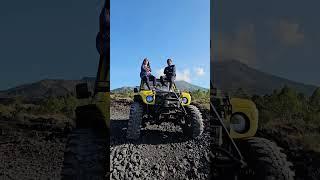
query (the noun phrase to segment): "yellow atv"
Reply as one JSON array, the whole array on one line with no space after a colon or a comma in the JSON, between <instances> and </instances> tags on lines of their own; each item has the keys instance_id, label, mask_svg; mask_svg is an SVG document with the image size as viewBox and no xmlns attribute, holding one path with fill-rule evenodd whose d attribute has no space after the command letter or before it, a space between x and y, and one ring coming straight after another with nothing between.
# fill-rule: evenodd
<instances>
[{"instance_id":1,"label":"yellow atv","mask_svg":"<svg viewBox=\"0 0 320 180\"><path fill-rule=\"evenodd\" d=\"M213 169L218 175L218 179L250 179L267 180L271 179L284 180L294 180L294 173L291 169L291 163L287 161L286 155L282 151L275 143L264 138L254 137L257 131L258 125L258 111L255 104L250 100L238 98L232 98L219 92L217 89L213 88L211 83L211 110L212 116L211 120L214 125L214 131L213 136L214 142L211 155L210 157Z\"/></svg>"},{"instance_id":2,"label":"yellow atv","mask_svg":"<svg viewBox=\"0 0 320 180\"><path fill-rule=\"evenodd\" d=\"M180 92L174 84L173 85L172 90L169 91L168 87L162 85L160 79L155 80L157 84L154 90L149 90L146 85L142 80L139 87L134 89L135 94L134 97L134 101L131 106L129 119L127 131L127 139L135 140L139 138L140 134L141 126L143 126L148 122L151 124L160 124L163 122L172 122L176 125L180 125L185 135L192 138L196 138L202 134L204 128L202 114L196 106L190 104L192 100L190 93L186 92Z\"/></svg>"}]
</instances>

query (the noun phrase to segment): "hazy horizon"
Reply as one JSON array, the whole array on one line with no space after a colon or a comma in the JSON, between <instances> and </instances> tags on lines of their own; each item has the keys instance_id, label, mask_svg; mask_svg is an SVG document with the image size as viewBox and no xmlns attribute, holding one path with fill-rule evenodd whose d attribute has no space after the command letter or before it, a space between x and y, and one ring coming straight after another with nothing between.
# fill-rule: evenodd
<instances>
[{"instance_id":1,"label":"hazy horizon","mask_svg":"<svg viewBox=\"0 0 320 180\"><path fill-rule=\"evenodd\" d=\"M18 84L15 86L5 89L0 89L0 91L5 91L9 89L14 88L19 86L33 83L48 79L51 80L80 80L84 78L91 78L95 79L95 77L93 76L82 76L82 77L78 79L74 79L54 78L44 78L39 80L27 82L25 83ZM298 81L291 79L283 77L260 70L256 68L252 67L248 65L249 67L258 71L264 73L280 78L281 78L295 82L306 85L310 85L312 86L319 87L318 85L314 84L307 83ZM132 86L128 85L129 86L124 86L113 88L111 90L124 87L131 87L138 86L139 84L139 83L137 84ZM191 82L190 84L205 88L210 88L203 86L194 84ZM243 64L246 64L238 60L235 61L237 61ZM234 60L236 59L232 59ZM181 81L183 81L182 79Z\"/></svg>"}]
</instances>

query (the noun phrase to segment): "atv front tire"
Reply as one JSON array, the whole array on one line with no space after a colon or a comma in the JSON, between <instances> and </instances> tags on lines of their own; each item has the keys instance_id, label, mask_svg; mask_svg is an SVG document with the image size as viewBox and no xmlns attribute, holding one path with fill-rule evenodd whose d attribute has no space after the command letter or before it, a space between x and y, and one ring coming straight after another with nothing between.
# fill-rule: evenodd
<instances>
[{"instance_id":1,"label":"atv front tire","mask_svg":"<svg viewBox=\"0 0 320 180\"><path fill-rule=\"evenodd\" d=\"M239 180L246 179L271 180L294 180L294 172L290 169L291 163L287 161L286 154L282 153L280 148L273 142L269 140L262 138L255 137L239 141L238 144L244 158L248 165L249 166L239 173Z\"/></svg>"},{"instance_id":2,"label":"atv front tire","mask_svg":"<svg viewBox=\"0 0 320 180\"><path fill-rule=\"evenodd\" d=\"M129 119L128 124L127 133L126 138L128 139L135 140L139 139L141 130L141 125L143 117L143 106L138 102L134 102L131 106Z\"/></svg>"},{"instance_id":3,"label":"atv front tire","mask_svg":"<svg viewBox=\"0 0 320 180\"><path fill-rule=\"evenodd\" d=\"M203 133L204 128L202 115L198 108L197 107L193 105L190 105L185 107L187 114L187 115L185 118L185 124L182 125L182 129L184 134L189 137L194 138L195 138L199 136Z\"/></svg>"}]
</instances>

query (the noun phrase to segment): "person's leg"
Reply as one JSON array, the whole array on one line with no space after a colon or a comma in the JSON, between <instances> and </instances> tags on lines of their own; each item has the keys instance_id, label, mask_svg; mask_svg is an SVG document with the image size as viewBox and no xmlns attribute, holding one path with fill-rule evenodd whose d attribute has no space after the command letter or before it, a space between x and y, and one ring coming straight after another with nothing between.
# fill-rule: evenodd
<instances>
[{"instance_id":1,"label":"person's leg","mask_svg":"<svg viewBox=\"0 0 320 180\"><path fill-rule=\"evenodd\" d=\"M170 75L168 78L167 76L167 80L169 83L169 90L173 89L172 88L172 77Z\"/></svg>"},{"instance_id":2,"label":"person's leg","mask_svg":"<svg viewBox=\"0 0 320 180\"><path fill-rule=\"evenodd\" d=\"M155 76L151 75L150 75L149 79L150 77L153 82L154 89L156 86L156 80Z\"/></svg>"},{"instance_id":3,"label":"person's leg","mask_svg":"<svg viewBox=\"0 0 320 180\"><path fill-rule=\"evenodd\" d=\"M164 86L164 81L163 76L160 76L160 81L162 86Z\"/></svg>"},{"instance_id":4,"label":"person's leg","mask_svg":"<svg viewBox=\"0 0 320 180\"><path fill-rule=\"evenodd\" d=\"M162 86L168 87L167 86L164 81L165 81L165 76L160 76L160 79Z\"/></svg>"},{"instance_id":5,"label":"person's leg","mask_svg":"<svg viewBox=\"0 0 320 180\"><path fill-rule=\"evenodd\" d=\"M174 82L175 78L176 77L172 76L168 78L169 82L170 82L169 89L170 91L172 88L172 86Z\"/></svg>"},{"instance_id":6,"label":"person's leg","mask_svg":"<svg viewBox=\"0 0 320 180\"><path fill-rule=\"evenodd\" d=\"M142 79L146 84L149 90L151 90L149 83L149 79L148 76L143 76Z\"/></svg>"}]
</instances>

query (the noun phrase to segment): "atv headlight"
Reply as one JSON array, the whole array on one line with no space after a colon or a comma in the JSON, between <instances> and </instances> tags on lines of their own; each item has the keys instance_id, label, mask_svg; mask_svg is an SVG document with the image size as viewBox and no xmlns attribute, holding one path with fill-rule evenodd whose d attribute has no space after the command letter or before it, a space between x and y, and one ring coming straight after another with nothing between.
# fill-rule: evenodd
<instances>
[{"instance_id":1,"label":"atv headlight","mask_svg":"<svg viewBox=\"0 0 320 180\"><path fill-rule=\"evenodd\" d=\"M184 97L181 99L182 103L187 104L188 103L188 99L185 97Z\"/></svg>"},{"instance_id":2,"label":"atv headlight","mask_svg":"<svg viewBox=\"0 0 320 180\"><path fill-rule=\"evenodd\" d=\"M153 96L147 96L146 99L147 102L150 103L153 101Z\"/></svg>"},{"instance_id":3,"label":"atv headlight","mask_svg":"<svg viewBox=\"0 0 320 180\"><path fill-rule=\"evenodd\" d=\"M247 118L243 115L239 114L235 114L231 117L230 122L230 127L235 131L238 133L244 133L249 130L249 122Z\"/></svg>"}]
</instances>

